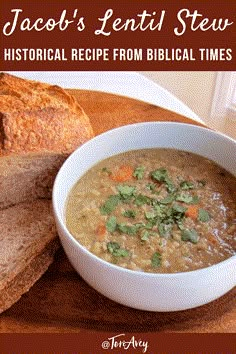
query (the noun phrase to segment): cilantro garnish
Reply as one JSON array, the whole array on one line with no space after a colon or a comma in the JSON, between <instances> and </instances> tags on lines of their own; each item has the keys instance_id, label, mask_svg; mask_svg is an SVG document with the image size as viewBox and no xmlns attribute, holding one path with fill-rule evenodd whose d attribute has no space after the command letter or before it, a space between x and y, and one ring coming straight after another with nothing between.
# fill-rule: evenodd
<instances>
[{"instance_id":1,"label":"cilantro garnish","mask_svg":"<svg viewBox=\"0 0 236 354\"><path fill-rule=\"evenodd\" d=\"M167 170L163 168L161 168L156 170L151 173L151 177L155 180L159 182L164 182L166 186L167 190L169 193L173 193L176 189L173 182L172 181L169 177L168 174Z\"/></svg>"},{"instance_id":2,"label":"cilantro garnish","mask_svg":"<svg viewBox=\"0 0 236 354\"><path fill-rule=\"evenodd\" d=\"M192 198L192 203L190 204L195 204L199 203L199 197L196 195L195 194Z\"/></svg>"},{"instance_id":3,"label":"cilantro garnish","mask_svg":"<svg viewBox=\"0 0 236 354\"><path fill-rule=\"evenodd\" d=\"M109 196L105 203L100 207L100 211L102 215L110 214L116 207L120 201L120 196L118 195L112 195L110 196Z\"/></svg>"},{"instance_id":4,"label":"cilantro garnish","mask_svg":"<svg viewBox=\"0 0 236 354\"><path fill-rule=\"evenodd\" d=\"M156 211L147 211L146 213L145 211L145 216L147 220L149 220L154 218L158 215L154 212Z\"/></svg>"},{"instance_id":5,"label":"cilantro garnish","mask_svg":"<svg viewBox=\"0 0 236 354\"><path fill-rule=\"evenodd\" d=\"M151 260L151 264L153 268L159 267L161 264L161 254L159 252L155 252L152 257Z\"/></svg>"},{"instance_id":6,"label":"cilantro garnish","mask_svg":"<svg viewBox=\"0 0 236 354\"><path fill-rule=\"evenodd\" d=\"M187 208L178 204L174 204L172 207L172 214L173 218L179 229L183 229L183 225L182 225Z\"/></svg>"},{"instance_id":7,"label":"cilantro garnish","mask_svg":"<svg viewBox=\"0 0 236 354\"><path fill-rule=\"evenodd\" d=\"M158 217L162 219L163 218L165 217L166 213L166 207L163 203L163 205L156 204L155 206L154 204L154 209Z\"/></svg>"},{"instance_id":8,"label":"cilantro garnish","mask_svg":"<svg viewBox=\"0 0 236 354\"><path fill-rule=\"evenodd\" d=\"M158 230L161 237L165 237L166 238L170 236L173 228L173 224L171 223L165 223L163 222L158 225Z\"/></svg>"},{"instance_id":9,"label":"cilantro garnish","mask_svg":"<svg viewBox=\"0 0 236 354\"><path fill-rule=\"evenodd\" d=\"M137 206L141 206L145 204L149 204L147 205L151 204L152 200L152 199L147 196L140 194L135 197L135 202L134 202Z\"/></svg>"},{"instance_id":10,"label":"cilantro garnish","mask_svg":"<svg viewBox=\"0 0 236 354\"><path fill-rule=\"evenodd\" d=\"M161 168L159 169L158 169L152 172L151 175L153 179L158 181L159 182L165 182L166 178L168 178L168 173L166 169L162 168Z\"/></svg>"},{"instance_id":11,"label":"cilantro garnish","mask_svg":"<svg viewBox=\"0 0 236 354\"><path fill-rule=\"evenodd\" d=\"M121 224L117 224L117 227L120 232L123 233L130 235L132 235L136 234L138 230L141 226L140 225L142 224L127 225L129 224L122 223Z\"/></svg>"},{"instance_id":12,"label":"cilantro garnish","mask_svg":"<svg viewBox=\"0 0 236 354\"><path fill-rule=\"evenodd\" d=\"M178 218L181 216L183 216L185 212L187 209L187 208L183 206L178 204L174 204L172 207L173 215L174 213L177 217L178 214Z\"/></svg>"},{"instance_id":13,"label":"cilantro garnish","mask_svg":"<svg viewBox=\"0 0 236 354\"><path fill-rule=\"evenodd\" d=\"M128 218L135 218L137 213L136 211L129 209L131 210L126 210L122 212L122 215Z\"/></svg>"},{"instance_id":14,"label":"cilantro garnish","mask_svg":"<svg viewBox=\"0 0 236 354\"><path fill-rule=\"evenodd\" d=\"M172 194L169 195L165 198L159 201L159 203L164 204L169 204L173 202L175 198L176 197Z\"/></svg>"},{"instance_id":15,"label":"cilantro garnish","mask_svg":"<svg viewBox=\"0 0 236 354\"><path fill-rule=\"evenodd\" d=\"M198 212L198 220L202 222L208 222L210 219L211 218L209 213L207 213L209 212L205 210L200 208Z\"/></svg>"},{"instance_id":16,"label":"cilantro garnish","mask_svg":"<svg viewBox=\"0 0 236 354\"><path fill-rule=\"evenodd\" d=\"M195 204L199 202L199 198L196 196L192 196L188 194L181 193L181 194L176 196L176 200L182 202L186 203L187 204Z\"/></svg>"},{"instance_id":17,"label":"cilantro garnish","mask_svg":"<svg viewBox=\"0 0 236 354\"><path fill-rule=\"evenodd\" d=\"M138 180L142 179L144 175L145 167L143 166L139 166L134 170L133 177L134 177L138 179Z\"/></svg>"},{"instance_id":18,"label":"cilantro garnish","mask_svg":"<svg viewBox=\"0 0 236 354\"><path fill-rule=\"evenodd\" d=\"M182 229L181 235L181 239L184 241L189 241L195 244L199 241L199 236L195 229L188 230L190 229L184 229L183 231Z\"/></svg>"},{"instance_id":19,"label":"cilantro garnish","mask_svg":"<svg viewBox=\"0 0 236 354\"><path fill-rule=\"evenodd\" d=\"M111 232L112 233L116 230L117 224L116 218L115 216L111 216L106 223L106 227L107 231Z\"/></svg>"},{"instance_id":20,"label":"cilantro garnish","mask_svg":"<svg viewBox=\"0 0 236 354\"><path fill-rule=\"evenodd\" d=\"M118 184L117 189L120 195L123 200L130 200L131 197L135 195L136 187L128 185L119 185Z\"/></svg>"},{"instance_id":21,"label":"cilantro garnish","mask_svg":"<svg viewBox=\"0 0 236 354\"><path fill-rule=\"evenodd\" d=\"M194 184L190 181L182 181L180 184L180 188L183 190L187 190L192 189L194 188Z\"/></svg>"},{"instance_id":22,"label":"cilantro garnish","mask_svg":"<svg viewBox=\"0 0 236 354\"><path fill-rule=\"evenodd\" d=\"M172 193L176 191L176 189L172 181L168 178L167 178L165 182L167 190L169 193Z\"/></svg>"},{"instance_id":23,"label":"cilantro garnish","mask_svg":"<svg viewBox=\"0 0 236 354\"><path fill-rule=\"evenodd\" d=\"M111 233L117 232L128 235L137 235L142 242L147 241L153 234L158 235L162 238L170 238L177 228L181 231L181 240L195 244L199 241L199 235L195 229L187 229L184 224L187 207L183 204L196 204L200 200L193 190L198 187L205 186L205 181L198 181L194 183L179 177L178 186L174 184L168 173L167 169L161 168L151 172L152 183L140 182L137 188L133 183L127 184L120 184L116 186L117 191L117 195L110 195L100 209L102 215L109 215L106 225L106 229ZM127 203L127 210L120 211L120 215L132 219L136 217L137 213L136 208L138 211L138 215L145 217L144 222L136 223L132 224L130 219L127 223L119 223L116 216L110 215L115 209L119 203ZM107 245L108 252L117 257L125 257L129 255L129 251L120 247L119 243L110 241ZM139 186L144 183L141 187L145 187L153 193L158 193L165 188L168 193L165 192L166 196L159 201L156 196L150 197L144 194L138 192ZM199 209L197 221L206 222L210 220L210 214L205 209ZM133 173L133 177L139 180L144 179L145 166L138 166ZM152 267L158 267L161 263L161 253L155 252L152 258ZM154 182L158 182L163 185L156 191L158 184ZM105 166L102 171L108 173L110 172Z\"/></svg>"},{"instance_id":24,"label":"cilantro garnish","mask_svg":"<svg viewBox=\"0 0 236 354\"><path fill-rule=\"evenodd\" d=\"M146 230L144 230L141 235L141 241L147 241L150 235L150 234L151 233Z\"/></svg>"},{"instance_id":25,"label":"cilantro garnish","mask_svg":"<svg viewBox=\"0 0 236 354\"><path fill-rule=\"evenodd\" d=\"M146 183L146 188L152 192L153 194L155 192L156 186L154 183L148 183L147 185Z\"/></svg>"},{"instance_id":26,"label":"cilantro garnish","mask_svg":"<svg viewBox=\"0 0 236 354\"><path fill-rule=\"evenodd\" d=\"M156 218L152 218L151 220L150 218L146 224L144 224L145 229L152 230L153 227L157 224L157 220Z\"/></svg>"},{"instance_id":27,"label":"cilantro garnish","mask_svg":"<svg viewBox=\"0 0 236 354\"><path fill-rule=\"evenodd\" d=\"M129 256L129 251L125 249L120 247L120 245L116 242L108 242L107 245L107 249L113 256L118 257L125 257Z\"/></svg>"}]
</instances>

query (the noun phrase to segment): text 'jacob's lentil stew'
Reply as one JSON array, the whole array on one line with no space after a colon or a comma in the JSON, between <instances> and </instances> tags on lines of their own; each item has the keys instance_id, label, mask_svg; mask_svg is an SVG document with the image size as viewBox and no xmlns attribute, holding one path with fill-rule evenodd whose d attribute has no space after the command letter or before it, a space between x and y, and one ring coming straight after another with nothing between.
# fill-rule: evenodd
<instances>
[{"instance_id":1,"label":"text 'jacob's lentil stew'","mask_svg":"<svg viewBox=\"0 0 236 354\"><path fill-rule=\"evenodd\" d=\"M169 149L146 149L127 152L114 156L102 161L88 171L75 185L69 195L66 211L66 221L69 231L83 246L102 259L120 266L133 270L157 273L169 273L189 271L210 266L226 259L235 254L236 246L236 181L235 177L208 159L191 153Z\"/></svg>"}]
</instances>

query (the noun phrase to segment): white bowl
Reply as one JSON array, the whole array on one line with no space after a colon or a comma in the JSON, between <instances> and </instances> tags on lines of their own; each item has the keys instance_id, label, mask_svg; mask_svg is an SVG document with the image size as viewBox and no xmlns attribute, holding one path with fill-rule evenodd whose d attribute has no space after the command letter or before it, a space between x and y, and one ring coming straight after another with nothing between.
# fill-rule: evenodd
<instances>
[{"instance_id":1,"label":"white bowl","mask_svg":"<svg viewBox=\"0 0 236 354\"><path fill-rule=\"evenodd\" d=\"M65 224L65 206L68 194L75 183L88 169L98 162L110 156L130 150L146 148L174 148L199 154L216 162L234 175L236 170L236 141L209 129L187 124L168 122L150 122L129 125L108 131L92 139L80 147L65 161L56 178L53 190L53 207L59 236L63 247L72 265L88 284L101 293L111 299L124 305L142 310L157 311L174 311L192 308L205 304L223 295L236 285L236 255L218 264L202 269L188 272L169 274L155 274L129 270L109 263L99 258L84 248L68 231Z\"/></svg>"}]
</instances>

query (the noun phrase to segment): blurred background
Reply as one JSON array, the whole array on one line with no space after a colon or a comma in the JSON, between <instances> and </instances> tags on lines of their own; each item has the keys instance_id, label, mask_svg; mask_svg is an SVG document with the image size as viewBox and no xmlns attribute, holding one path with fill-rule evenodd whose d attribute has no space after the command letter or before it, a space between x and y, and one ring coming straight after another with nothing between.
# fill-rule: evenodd
<instances>
[{"instance_id":1,"label":"blurred background","mask_svg":"<svg viewBox=\"0 0 236 354\"><path fill-rule=\"evenodd\" d=\"M198 115L208 126L216 129L236 139L236 72L229 72L225 71L221 72L211 71L163 71L159 72L155 71L142 71L140 73L164 87L182 101Z\"/></svg>"}]
</instances>

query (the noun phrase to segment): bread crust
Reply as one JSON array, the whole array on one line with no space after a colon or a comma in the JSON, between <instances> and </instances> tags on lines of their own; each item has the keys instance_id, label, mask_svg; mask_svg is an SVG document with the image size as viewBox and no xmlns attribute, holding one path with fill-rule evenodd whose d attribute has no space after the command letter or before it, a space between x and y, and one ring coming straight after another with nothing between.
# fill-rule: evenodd
<instances>
[{"instance_id":1,"label":"bread crust","mask_svg":"<svg viewBox=\"0 0 236 354\"><path fill-rule=\"evenodd\" d=\"M26 266L22 271L13 278L0 294L0 313L1 313L8 309L20 299L24 293L28 292L32 286L36 283L47 270L49 266L53 263L55 255L60 246L59 239L55 238L47 245L45 247L36 257L32 259L31 263Z\"/></svg>"},{"instance_id":2,"label":"bread crust","mask_svg":"<svg viewBox=\"0 0 236 354\"><path fill-rule=\"evenodd\" d=\"M93 130L88 117L82 108L74 97L58 86L20 78L2 72L0 75L0 155L6 155L10 153L23 153L33 151L52 151L57 152L70 153L82 144L94 136Z\"/></svg>"}]
</instances>

